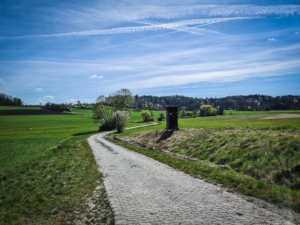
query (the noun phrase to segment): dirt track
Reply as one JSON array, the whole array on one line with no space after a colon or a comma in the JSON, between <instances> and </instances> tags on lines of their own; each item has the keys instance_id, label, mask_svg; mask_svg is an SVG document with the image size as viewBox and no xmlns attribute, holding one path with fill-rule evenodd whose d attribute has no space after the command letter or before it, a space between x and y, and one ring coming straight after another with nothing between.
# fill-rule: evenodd
<instances>
[{"instance_id":1,"label":"dirt track","mask_svg":"<svg viewBox=\"0 0 300 225\"><path fill-rule=\"evenodd\" d=\"M272 116L270 116L262 119L283 119L296 118L300 118L300 114L280 114Z\"/></svg>"}]
</instances>

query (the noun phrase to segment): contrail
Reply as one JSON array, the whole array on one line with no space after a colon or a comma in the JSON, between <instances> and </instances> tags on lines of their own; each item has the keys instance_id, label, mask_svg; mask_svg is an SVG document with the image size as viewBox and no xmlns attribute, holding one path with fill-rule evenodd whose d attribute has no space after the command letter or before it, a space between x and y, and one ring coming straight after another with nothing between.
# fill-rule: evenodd
<instances>
[{"instance_id":1,"label":"contrail","mask_svg":"<svg viewBox=\"0 0 300 225\"><path fill-rule=\"evenodd\" d=\"M123 43L122 44L114 45L109 47L103 48L100 50L104 50L113 48L129 44L132 44L143 41L158 38L164 36L165 36L176 33L183 32L188 32L188 30L189 30L200 27L206 26L217 23L229 21L229 20L222 20L224 21L219 21L213 22L206 24L202 24L197 26L189 27L185 28L187 29L182 29L178 30L178 27L176 31L169 32L164 34L153 36L145 38L132 41ZM235 19L230 19L230 20L234 20ZM244 17L243 19L245 19ZM251 19L253 19L252 17ZM175 29L174 27L173 29Z\"/></svg>"},{"instance_id":2,"label":"contrail","mask_svg":"<svg viewBox=\"0 0 300 225\"><path fill-rule=\"evenodd\" d=\"M181 27L187 26L189 25L191 26L199 24L200 25L217 22L221 22L225 21L243 19L252 19L254 18L244 17L237 17L235 18L224 18L202 19L198 19L186 20L168 23L162 24L152 24L148 26L143 26L123 27L100 30L94 30L74 32L63 33L51 34L29 35L22 36L6 37L0 37L0 40L13 39L36 38L66 37L69 36L79 36L102 35L110 35L126 33L131 33L158 30L175 30Z\"/></svg>"}]
</instances>

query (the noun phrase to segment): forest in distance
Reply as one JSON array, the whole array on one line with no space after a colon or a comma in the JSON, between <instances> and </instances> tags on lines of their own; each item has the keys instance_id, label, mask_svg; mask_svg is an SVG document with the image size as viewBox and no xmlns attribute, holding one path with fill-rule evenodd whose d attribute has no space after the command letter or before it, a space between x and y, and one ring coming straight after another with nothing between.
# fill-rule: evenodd
<instances>
[{"instance_id":1,"label":"forest in distance","mask_svg":"<svg viewBox=\"0 0 300 225\"><path fill-rule=\"evenodd\" d=\"M168 106L176 106L181 109L183 108L188 111L199 110L201 105L210 105L213 107L219 107L225 110L252 111L286 110L300 110L300 96L298 95L272 96L257 94L251 95L238 95L230 96L219 98L204 98L190 97L179 95L164 96L142 95L134 95L134 100L133 109L138 110L148 109L149 110L164 110ZM22 105L23 103L20 98L14 98L6 94L0 93L0 105ZM76 103L60 103L66 106L71 107L89 108L95 103L81 103L79 99ZM45 104L51 104L50 102Z\"/></svg>"},{"instance_id":2,"label":"forest in distance","mask_svg":"<svg viewBox=\"0 0 300 225\"><path fill-rule=\"evenodd\" d=\"M264 95L254 94L256 95L240 95L230 96L219 98L196 98L177 95L171 96L160 96L162 97L147 95L135 95L135 109L140 109L163 110L167 106L177 106L180 108L184 108L190 111L199 109L201 105L210 105L214 107L220 107L226 110L237 110L242 111L249 110L258 111L281 110L300 110L300 96L296 95L277 96L275 97Z\"/></svg>"}]
</instances>

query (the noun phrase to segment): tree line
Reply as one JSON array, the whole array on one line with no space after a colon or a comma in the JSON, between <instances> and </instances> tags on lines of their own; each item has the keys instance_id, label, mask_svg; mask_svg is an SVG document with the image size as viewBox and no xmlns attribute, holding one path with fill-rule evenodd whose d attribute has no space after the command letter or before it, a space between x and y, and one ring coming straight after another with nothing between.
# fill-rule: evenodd
<instances>
[{"instance_id":1,"label":"tree line","mask_svg":"<svg viewBox=\"0 0 300 225\"><path fill-rule=\"evenodd\" d=\"M21 99L19 98L14 97L7 95L3 93L0 93L0 105L2 105L13 106L11 105L19 106L23 105L23 103Z\"/></svg>"},{"instance_id":2,"label":"tree line","mask_svg":"<svg viewBox=\"0 0 300 225\"><path fill-rule=\"evenodd\" d=\"M197 110L203 105L210 105L215 108L219 107L220 108L228 110L255 111L283 110L300 110L300 96L294 95L278 96L274 97L266 95L261 95L258 94L254 95L243 95L229 96L221 98L197 98L182 96L181 95L165 96L158 97L158 96L145 95L141 96L137 95L134 96L135 100L134 107L137 110L164 110L166 106L178 106L180 109L183 108L188 111L192 111Z\"/></svg>"}]
</instances>

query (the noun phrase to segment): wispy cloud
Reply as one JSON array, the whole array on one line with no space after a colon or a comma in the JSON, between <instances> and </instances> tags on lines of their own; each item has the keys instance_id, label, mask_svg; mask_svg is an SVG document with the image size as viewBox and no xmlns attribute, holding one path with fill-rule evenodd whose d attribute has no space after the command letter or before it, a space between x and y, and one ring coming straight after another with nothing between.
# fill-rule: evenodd
<instances>
[{"instance_id":1,"label":"wispy cloud","mask_svg":"<svg viewBox=\"0 0 300 225\"><path fill-rule=\"evenodd\" d=\"M300 60L293 60L295 61L283 62L279 62L275 65L272 63L263 63L259 66L254 67L250 65L248 67L240 68L234 68L227 70L217 70L210 72L203 72L205 73L197 72L192 72L190 73L186 72L178 74L171 76L159 76L152 78L129 83L128 87L132 89L138 89L153 88L171 86L182 85L203 82L231 82L240 80L244 80L250 78L261 77L276 76L284 74L289 71L300 69ZM120 84L118 88L122 87Z\"/></svg>"},{"instance_id":2,"label":"wispy cloud","mask_svg":"<svg viewBox=\"0 0 300 225\"><path fill-rule=\"evenodd\" d=\"M93 75L89 77L92 79L102 79L104 77L102 76Z\"/></svg>"},{"instance_id":3,"label":"wispy cloud","mask_svg":"<svg viewBox=\"0 0 300 225\"><path fill-rule=\"evenodd\" d=\"M54 97L55 96L48 95L46 96L44 96L44 98L48 98L53 99Z\"/></svg>"},{"instance_id":4,"label":"wispy cloud","mask_svg":"<svg viewBox=\"0 0 300 225\"><path fill-rule=\"evenodd\" d=\"M183 2L179 0L144 0L132 1L107 0L83 4L79 1L69 4L48 4L43 7L37 7L34 3L23 4L21 10L12 3L8 3L9 12L0 16L6 25L0 32L1 53L2 57L0 65L0 91L30 99L35 92L36 100L41 98L45 101L69 102L87 99L94 101L96 96L103 94L105 95L124 87L140 92L160 89L162 94L166 90L171 90L175 93L189 95L189 87L205 84L221 85L224 81L229 90L231 81L256 80L269 76L292 76L300 71L299 28L297 22L300 17L300 5L276 5L270 0L264 6L248 5L226 5L230 1L226 0L218 5L193 5L200 4L198 0L187 0ZM32 8L33 12L28 16L25 12ZM211 92L221 92L214 87ZM86 87L83 91L77 92L81 87ZM243 88L252 91L246 84ZM55 93L55 97L47 94Z\"/></svg>"}]
</instances>

